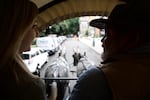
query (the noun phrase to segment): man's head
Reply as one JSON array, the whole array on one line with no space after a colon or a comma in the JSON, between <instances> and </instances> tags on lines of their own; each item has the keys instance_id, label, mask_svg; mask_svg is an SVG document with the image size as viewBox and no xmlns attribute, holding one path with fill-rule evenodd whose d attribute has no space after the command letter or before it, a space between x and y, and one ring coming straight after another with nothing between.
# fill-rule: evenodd
<instances>
[{"instance_id":1,"label":"man's head","mask_svg":"<svg viewBox=\"0 0 150 100\"><path fill-rule=\"evenodd\" d=\"M99 21L96 21L102 24L96 24L99 25L105 25L105 31L106 33L103 39L102 39L104 51L103 55L103 59L106 59L113 55L120 54L130 51L132 49L136 48L142 44L143 43L150 40L149 37L150 36L147 31L148 29L149 24L148 17L137 13L138 11L136 10L145 10L141 6L141 5L136 6L134 5L132 6L128 4L122 4L118 5L113 9L108 18L109 19L96 19ZM91 24L91 26L98 27L96 28L101 28L101 26L95 26ZM135 9L136 8L138 9Z\"/></svg>"}]
</instances>

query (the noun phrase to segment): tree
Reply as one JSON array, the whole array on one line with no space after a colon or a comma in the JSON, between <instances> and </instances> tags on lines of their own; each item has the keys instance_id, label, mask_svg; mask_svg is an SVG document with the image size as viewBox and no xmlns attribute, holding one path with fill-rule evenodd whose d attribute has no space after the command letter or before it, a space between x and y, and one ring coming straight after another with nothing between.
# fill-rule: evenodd
<instances>
[{"instance_id":1,"label":"tree","mask_svg":"<svg viewBox=\"0 0 150 100\"><path fill-rule=\"evenodd\" d=\"M59 23L53 24L50 29L48 33L47 31L48 34L53 34L54 33L58 35L62 35L75 34L79 31L79 18L73 18L71 19L65 20Z\"/></svg>"}]
</instances>

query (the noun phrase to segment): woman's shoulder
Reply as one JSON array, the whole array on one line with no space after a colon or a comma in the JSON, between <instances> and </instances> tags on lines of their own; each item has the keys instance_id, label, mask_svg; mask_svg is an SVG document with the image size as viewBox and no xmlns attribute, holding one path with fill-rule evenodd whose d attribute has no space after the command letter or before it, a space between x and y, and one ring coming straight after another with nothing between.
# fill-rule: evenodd
<instances>
[{"instance_id":1,"label":"woman's shoulder","mask_svg":"<svg viewBox=\"0 0 150 100\"><path fill-rule=\"evenodd\" d=\"M41 89L45 88L45 85L44 80L43 80L40 78L34 78L34 80L33 78L31 82L30 80L28 85L30 85L27 87L32 87L33 90L35 86L35 89Z\"/></svg>"},{"instance_id":2,"label":"woman's shoulder","mask_svg":"<svg viewBox=\"0 0 150 100\"><path fill-rule=\"evenodd\" d=\"M24 92L23 91L22 97L27 98L25 99L31 100L31 97L33 99L40 100L44 99L46 95L45 93L46 93L44 81L40 78L35 78L35 80L34 78L32 82L31 80L28 84L24 85L24 87L22 88Z\"/></svg>"}]
</instances>

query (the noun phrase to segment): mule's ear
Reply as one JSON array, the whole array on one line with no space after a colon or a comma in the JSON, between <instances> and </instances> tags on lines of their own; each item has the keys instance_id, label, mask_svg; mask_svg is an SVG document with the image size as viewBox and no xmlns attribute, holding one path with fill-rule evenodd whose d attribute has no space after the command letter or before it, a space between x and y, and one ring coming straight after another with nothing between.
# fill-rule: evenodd
<instances>
[{"instance_id":1,"label":"mule's ear","mask_svg":"<svg viewBox=\"0 0 150 100\"><path fill-rule=\"evenodd\" d=\"M59 52L58 54L59 58L62 54L62 52Z\"/></svg>"},{"instance_id":2,"label":"mule's ear","mask_svg":"<svg viewBox=\"0 0 150 100\"><path fill-rule=\"evenodd\" d=\"M86 56L86 52L84 50L84 56Z\"/></svg>"}]
</instances>

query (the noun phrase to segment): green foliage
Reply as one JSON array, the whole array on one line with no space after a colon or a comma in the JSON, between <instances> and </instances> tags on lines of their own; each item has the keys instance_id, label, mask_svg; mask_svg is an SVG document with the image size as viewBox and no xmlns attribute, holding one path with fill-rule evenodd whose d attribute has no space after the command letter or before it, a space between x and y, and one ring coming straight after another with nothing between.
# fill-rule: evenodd
<instances>
[{"instance_id":1,"label":"green foliage","mask_svg":"<svg viewBox=\"0 0 150 100\"><path fill-rule=\"evenodd\" d=\"M46 35L46 30L44 30L40 32L39 37L42 37Z\"/></svg>"},{"instance_id":2,"label":"green foliage","mask_svg":"<svg viewBox=\"0 0 150 100\"><path fill-rule=\"evenodd\" d=\"M65 20L59 23L53 24L49 30L48 28L47 34L56 34L61 35L76 34L79 30L79 18L74 18L66 20Z\"/></svg>"},{"instance_id":3,"label":"green foliage","mask_svg":"<svg viewBox=\"0 0 150 100\"><path fill-rule=\"evenodd\" d=\"M86 30L85 35L85 36L89 36L89 34L88 30Z\"/></svg>"}]
</instances>

